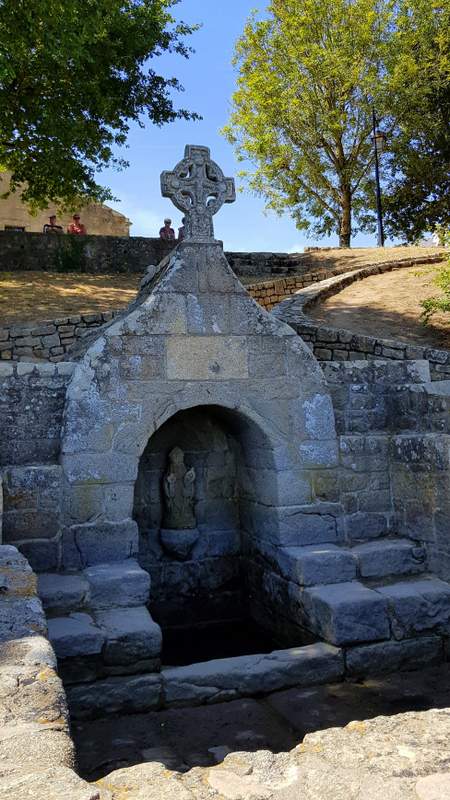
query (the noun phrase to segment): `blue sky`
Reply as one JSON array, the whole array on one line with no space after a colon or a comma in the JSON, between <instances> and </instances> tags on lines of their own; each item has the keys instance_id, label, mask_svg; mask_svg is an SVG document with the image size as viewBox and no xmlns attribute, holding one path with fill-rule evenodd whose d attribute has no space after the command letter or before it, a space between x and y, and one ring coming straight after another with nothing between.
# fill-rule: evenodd
<instances>
[{"instance_id":1,"label":"blue sky","mask_svg":"<svg viewBox=\"0 0 450 800\"><path fill-rule=\"evenodd\" d=\"M106 169L99 180L112 188L113 194L122 202L110 204L133 220L132 235L156 236L165 216L170 216L176 227L180 224L180 214L170 201L161 197L159 179L162 170L173 168L183 155L185 143L210 146L212 158L221 166L226 176L235 176L239 169L232 148L218 132L228 119L231 98L235 85L236 75L231 63L235 42L242 32L246 21L253 7L265 8L266 3L255 0L228 0L224 4L211 0L183 0L173 9L176 17L190 23L202 22L202 28L189 39L196 52L187 61L179 56L164 56L154 60L155 69L166 77L175 75L185 88L184 93L175 95L175 104L203 115L203 120L196 122L176 121L159 129L149 123L142 129L133 125L128 142L129 148L119 151L129 162L129 168L121 173ZM223 240L227 250L300 252L305 245L328 244L337 245L337 239L314 241L303 231L298 231L289 215L264 214L264 201L245 191L238 194L236 203L223 207L215 219L215 236ZM352 245L366 246L375 244L375 236L357 236Z\"/></svg>"}]
</instances>

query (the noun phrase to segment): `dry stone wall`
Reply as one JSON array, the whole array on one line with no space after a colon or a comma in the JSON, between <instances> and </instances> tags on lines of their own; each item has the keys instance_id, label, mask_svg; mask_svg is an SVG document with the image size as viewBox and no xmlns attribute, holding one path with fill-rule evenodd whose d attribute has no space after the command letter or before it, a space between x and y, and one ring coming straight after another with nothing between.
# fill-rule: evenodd
<instances>
[{"instance_id":1,"label":"dry stone wall","mask_svg":"<svg viewBox=\"0 0 450 800\"><path fill-rule=\"evenodd\" d=\"M74 368L73 364L67 362L62 364L12 363L0 363L0 469L6 465L45 464L56 463L59 454L61 426L66 390Z\"/></svg>"},{"instance_id":2,"label":"dry stone wall","mask_svg":"<svg viewBox=\"0 0 450 800\"><path fill-rule=\"evenodd\" d=\"M56 657L47 639L47 626L44 612L36 590L36 579L25 558L13 546L0 546L0 579L1 593L0 624L0 680L2 688L0 696L0 763L0 794L3 800L31 797L35 800L59 800L62 796L75 800L99 800L99 790L79 778L74 771L75 754L69 731L69 716L63 687L56 670Z\"/></svg>"},{"instance_id":3,"label":"dry stone wall","mask_svg":"<svg viewBox=\"0 0 450 800\"><path fill-rule=\"evenodd\" d=\"M16 325L0 329L0 361L18 361L41 360L56 363L66 360L68 354L76 343L84 337L111 320L116 312L105 312L103 313L95 313L81 314L24 325Z\"/></svg>"},{"instance_id":4,"label":"dry stone wall","mask_svg":"<svg viewBox=\"0 0 450 800\"><path fill-rule=\"evenodd\" d=\"M428 263L439 263L442 259L442 254L373 265L325 279L298 291L278 304L273 313L278 319L289 324L310 347L319 361L352 361L382 359L397 360L424 359L430 361L431 380L442 380L450 376L450 351L354 333L344 329L338 329L315 323L308 315L308 309L328 297L337 293L355 281L377 274L399 268Z\"/></svg>"}]
</instances>

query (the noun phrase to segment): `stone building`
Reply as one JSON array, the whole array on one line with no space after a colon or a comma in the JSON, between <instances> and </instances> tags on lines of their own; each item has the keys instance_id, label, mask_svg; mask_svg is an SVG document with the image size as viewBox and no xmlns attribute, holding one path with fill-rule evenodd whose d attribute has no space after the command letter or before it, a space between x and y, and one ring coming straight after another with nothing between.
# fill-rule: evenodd
<instances>
[{"instance_id":1,"label":"stone building","mask_svg":"<svg viewBox=\"0 0 450 800\"><path fill-rule=\"evenodd\" d=\"M73 215L51 207L45 211L38 211L36 215L31 214L26 205L23 204L20 198L20 190L5 198L0 198L0 230L10 230L41 233L44 225L48 223L49 215L53 213L57 214L58 222L66 231ZM124 215L102 204L93 203L77 209L80 214L89 234L105 236L129 236L130 232L131 221ZM9 175L6 171L0 174L0 195L6 191L9 185Z\"/></svg>"},{"instance_id":2,"label":"stone building","mask_svg":"<svg viewBox=\"0 0 450 800\"><path fill-rule=\"evenodd\" d=\"M162 190L186 216L186 238L158 265L148 269L136 299L125 311L83 336L57 364L26 361L0 365L0 464L3 486L3 538L26 556L39 575L39 592L48 616L48 628L74 717L222 701L292 685L415 667L443 660L450 631L450 396L448 381L431 380L430 363L424 358L373 358L320 363L295 329L291 300L272 314L257 305L233 273L213 232L212 215L234 198L234 185L210 158L208 148L190 147L175 171L162 174ZM213 629L228 639L243 624L261 629L271 642L268 655L252 654L215 662L212 649ZM181 660L187 640L201 643L204 664L189 650L188 666Z\"/></svg>"}]
</instances>

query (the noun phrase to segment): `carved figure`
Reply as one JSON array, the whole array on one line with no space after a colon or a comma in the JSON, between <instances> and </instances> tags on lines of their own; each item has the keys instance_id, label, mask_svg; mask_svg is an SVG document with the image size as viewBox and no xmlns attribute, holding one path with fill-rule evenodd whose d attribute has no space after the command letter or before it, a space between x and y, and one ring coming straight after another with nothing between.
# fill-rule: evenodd
<instances>
[{"instance_id":1,"label":"carved figure","mask_svg":"<svg viewBox=\"0 0 450 800\"><path fill-rule=\"evenodd\" d=\"M196 528L196 520L194 510L195 470L193 468L187 469L184 460L184 454L180 447L176 447L169 453L169 464L163 479L164 501L164 508L163 528L171 530L183 530Z\"/></svg>"},{"instance_id":2,"label":"carved figure","mask_svg":"<svg viewBox=\"0 0 450 800\"><path fill-rule=\"evenodd\" d=\"M208 241L214 240L214 234L212 216L218 212L224 203L234 202L236 198L234 180L230 178L225 178L221 169L215 162L211 160L209 148L201 146L189 145L185 148L185 158L177 164L173 171L164 171L161 175L161 189L163 197L169 197L176 207L185 214L184 232L183 240Z\"/></svg>"}]
</instances>

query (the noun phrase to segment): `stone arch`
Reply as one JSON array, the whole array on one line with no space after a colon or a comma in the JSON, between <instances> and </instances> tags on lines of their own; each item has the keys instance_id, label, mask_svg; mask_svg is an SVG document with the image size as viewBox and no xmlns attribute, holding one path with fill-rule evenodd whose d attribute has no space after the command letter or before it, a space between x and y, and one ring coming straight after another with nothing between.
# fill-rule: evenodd
<instances>
[{"instance_id":1,"label":"stone arch","mask_svg":"<svg viewBox=\"0 0 450 800\"><path fill-rule=\"evenodd\" d=\"M279 323L254 303L234 276L217 244L180 246L155 283L123 316L106 327L77 366L67 394L61 457L65 481L64 510L66 564L92 561L122 558L136 552L137 527L132 518L134 488L140 458L151 436L173 415L188 408L217 406L240 415L264 432L273 463L273 481L277 495L271 508L254 508L253 524L272 539L292 541L301 516L306 521L309 513L320 514L314 487L316 473L336 467L337 446L332 405L321 370L307 347L288 326Z\"/></svg>"}]
</instances>

